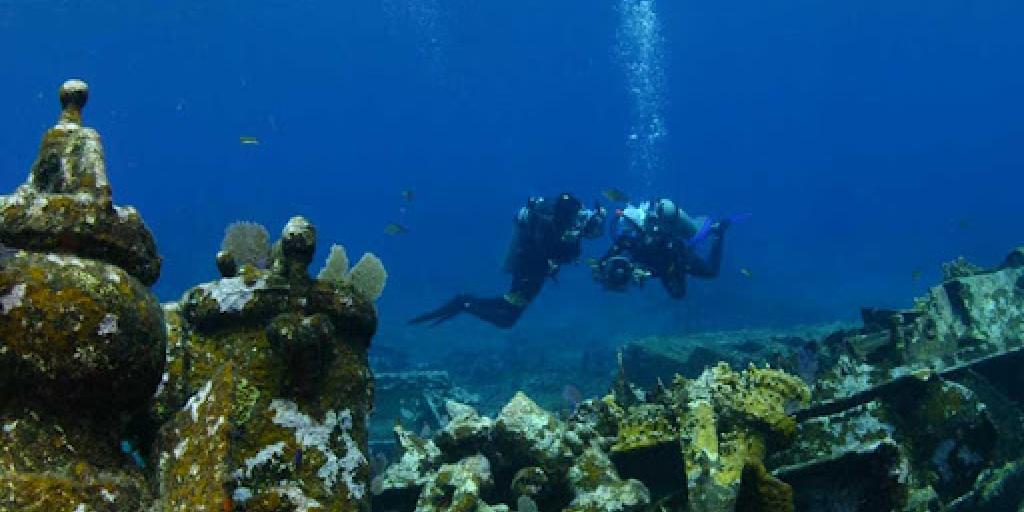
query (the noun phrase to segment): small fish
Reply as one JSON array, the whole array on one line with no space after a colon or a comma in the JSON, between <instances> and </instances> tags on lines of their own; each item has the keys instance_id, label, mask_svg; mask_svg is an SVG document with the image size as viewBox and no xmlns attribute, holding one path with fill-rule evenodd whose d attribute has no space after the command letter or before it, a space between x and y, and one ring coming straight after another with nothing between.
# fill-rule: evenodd
<instances>
[{"instance_id":1,"label":"small fish","mask_svg":"<svg viewBox=\"0 0 1024 512\"><path fill-rule=\"evenodd\" d=\"M744 267L739 270L740 274L747 278L752 278L753 274L749 269Z\"/></svg>"},{"instance_id":2,"label":"small fish","mask_svg":"<svg viewBox=\"0 0 1024 512\"><path fill-rule=\"evenodd\" d=\"M629 198L626 193L616 188L609 188L602 191L601 194L608 200L614 202L628 202Z\"/></svg>"},{"instance_id":3,"label":"small fish","mask_svg":"<svg viewBox=\"0 0 1024 512\"><path fill-rule=\"evenodd\" d=\"M964 218L962 218L957 221L957 225L958 229L965 231L970 229L971 227L971 223L970 219Z\"/></svg>"},{"instance_id":4,"label":"small fish","mask_svg":"<svg viewBox=\"0 0 1024 512\"><path fill-rule=\"evenodd\" d=\"M224 498L222 502L222 508L223 512L233 512L233 500L230 496Z\"/></svg>"},{"instance_id":5,"label":"small fish","mask_svg":"<svg viewBox=\"0 0 1024 512\"><path fill-rule=\"evenodd\" d=\"M503 296L505 301L514 306L520 307L524 307L529 303L526 299L521 293L513 292L509 292Z\"/></svg>"},{"instance_id":6,"label":"small fish","mask_svg":"<svg viewBox=\"0 0 1024 512\"><path fill-rule=\"evenodd\" d=\"M912 280L916 282L916 281L920 281L923 275L923 271L920 269L914 269L911 274Z\"/></svg>"},{"instance_id":7,"label":"small fish","mask_svg":"<svg viewBox=\"0 0 1024 512\"><path fill-rule=\"evenodd\" d=\"M407 202L411 202L415 199L415 194L413 190L411 189L404 189L401 193L402 198Z\"/></svg>"},{"instance_id":8,"label":"small fish","mask_svg":"<svg viewBox=\"0 0 1024 512\"><path fill-rule=\"evenodd\" d=\"M303 456L303 451L302 447L298 447L295 452L294 459L293 459L295 471L300 471L302 466Z\"/></svg>"},{"instance_id":9,"label":"small fish","mask_svg":"<svg viewBox=\"0 0 1024 512\"><path fill-rule=\"evenodd\" d=\"M408 229L404 226L400 224L396 223L390 223L385 226L384 231L386 234L393 235L403 234L408 233Z\"/></svg>"},{"instance_id":10,"label":"small fish","mask_svg":"<svg viewBox=\"0 0 1024 512\"><path fill-rule=\"evenodd\" d=\"M239 141L241 145L259 145L259 138L252 136L240 136Z\"/></svg>"}]
</instances>

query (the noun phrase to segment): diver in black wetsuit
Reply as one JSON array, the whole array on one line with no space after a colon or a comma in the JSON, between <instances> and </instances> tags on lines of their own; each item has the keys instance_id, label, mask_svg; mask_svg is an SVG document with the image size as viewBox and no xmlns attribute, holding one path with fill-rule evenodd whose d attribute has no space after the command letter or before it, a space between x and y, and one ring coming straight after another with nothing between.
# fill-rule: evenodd
<instances>
[{"instance_id":1,"label":"diver in black wetsuit","mask_svg":"<svg viewBox=\"0 0 1024 512\"><path fill-rule=\"evenodd\" d=\"M540 292L547 278L556 276L562 265L576 262L581 254L582 239L601 237L606 210L598 205L593 209L584 209L580 201L570 194L564 193L552 199L539 197L531 198L526 206L520 209L515 224L515 236L506 259L505 270L512 274L512 282L508 292L502 297L481 298L466 294L458 295L439 308L410 320L411 324L429 322L434 325L447 321L464 312L502 328L508 328L514 325L528 305Z\"/></svg>"},{"instance_id":2,"label":"diver in black wetsuit","mask_svg":"<svg viewBox=\"0 0 1024 512\"><path fill-rule=\"evenodd\" d=\"M718 275L723 254L724 234L733 220L725 219L713 224L707 219L693 219L669 200L661 199L626 208L620 212L613 226L614 243L604 256L593 265L594 278L607 289L615 291L625 291L630 284L641 284L651 277L660 278L668 294L673 298L682 298L686 293L686 275L712 279ZM712 238L710 251L706 260L696 253L694 246L707 237Z\"/></svg>"}]
</instances>

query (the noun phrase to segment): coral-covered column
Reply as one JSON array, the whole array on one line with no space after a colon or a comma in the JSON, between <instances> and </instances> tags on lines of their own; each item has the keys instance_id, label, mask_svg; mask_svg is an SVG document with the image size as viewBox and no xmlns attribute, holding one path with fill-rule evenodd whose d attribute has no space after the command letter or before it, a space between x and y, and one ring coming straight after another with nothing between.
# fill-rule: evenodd
<instances>
[{"instance_id":1,"label":"coral-covered column","mask_svg":"<svg viewBox=\"0 0 1024 512\"><path fill-rule=\"evenodd\" d=\"M70 80L60 89L62 112L58 124L47 131L27 182L11 194L0 198L0 340L0 511L118 511L143 509L148 493L140 470L144 462L133 447L130 425L145 408L158 383L164 362L165 333L160 305L147 287L157 280L161 263L151 234L134 208L113 206L98 132L80 125L89 89L83 81Z\"/></svg>"},{"instance_id":2,"label":"coral-covered column","mask_svg":"<svg viewBox=\"0 0 1024 512\"><path fill-rule=\"evenodd\" d=\"M372 404L372 375L368 367L367 350L376 326L376 314L371 299L348 284L310 278L307 270L315 248L315 228L302 217L294 217L284 228L265 269L231 263L232 255L223 253L217 258L224 278L191 289L172 312L172 360L161 398L167 411L176 411L161 435L159 459L163 506L166 511L224 510L269 511L369 511L366 417Z\"/></svg>"}]
</instances>

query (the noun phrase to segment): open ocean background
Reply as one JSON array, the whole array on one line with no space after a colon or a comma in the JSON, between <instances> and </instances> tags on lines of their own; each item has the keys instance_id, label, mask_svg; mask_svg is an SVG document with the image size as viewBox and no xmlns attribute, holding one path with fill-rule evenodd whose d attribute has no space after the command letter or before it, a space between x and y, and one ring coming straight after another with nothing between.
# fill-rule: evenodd
<instances>
[{"instance_id":1,"label":"open ocean background","mask_svg":"<svg viewBox=\"0 0 1024 512\"><path fill-rule=\"evenodd\" d=\"M165 302L218 275L213 261L226 225L235 220L261 221L275 235L292 214L306 215L318 226L321 259L332 242L345 244L352 258L371 250L383 259L391 277L380 308L380 344L433 351L433 347L527 339L554 347L616 342L628 336L854 319L860 306L904 306L940 278L939 264L962 254L980 265L994 265L1021 241L1024 183L1024 3L1017 0L831 2L803 0L755 1L525 0L514 2L423 0L197 2L0 0L0 190L11 190L25 179L42 134L58 116L56 89L65 78L85 78L93 92L84 119L103 134L115 203L136 205L155 234L165 267L156 291ZM517 208L531 195L572 191L589 203L611 186L637 197L668 195L696 214L754 213L729 233L722 276L714 281L692 281L685 301L669 301L658 282L626 295L605 293L592 283L586 266L563 270L510 333L464 318L437 329L407 328L403 321L461 292L503 294L509 278L499 271ZM408 235L388 236L382 229L395 220L409 227ZM600 254L610 241L603 239L587 244L587 254ZM240 145L240 136L258 136L259 146ZM407 205L400 195L408 187L417 197Z\"/></svg>"}]
</instances>

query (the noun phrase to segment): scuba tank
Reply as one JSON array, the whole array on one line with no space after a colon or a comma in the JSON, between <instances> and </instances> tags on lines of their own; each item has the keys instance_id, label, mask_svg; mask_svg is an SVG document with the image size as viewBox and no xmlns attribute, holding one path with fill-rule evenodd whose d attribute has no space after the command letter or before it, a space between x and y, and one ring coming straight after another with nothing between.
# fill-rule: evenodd
<instances>
[{"instance_id":1,"label":"scuba tank","mask_svg":"<svg viewBox=\"0 0 1024 512\"><path fill-rule=\"evenodd\" d=\"M638 206L633 206L629 205L623 209L617 209L615 212L615 218L611 224L609 232L613 242L624 236L632 238L636 238L643 232L646 216L646 202Z\"/></svg>"}]
</instances>

